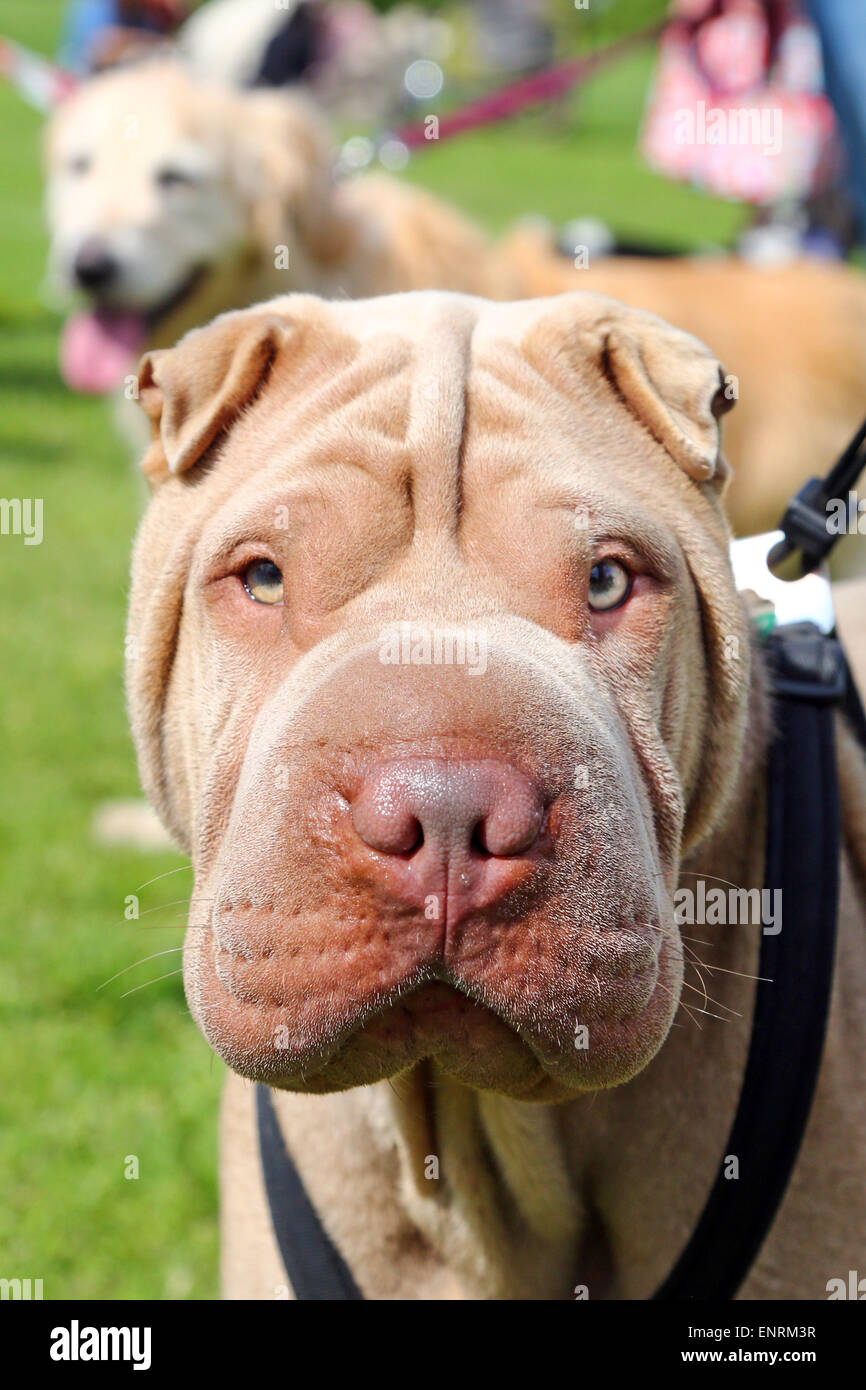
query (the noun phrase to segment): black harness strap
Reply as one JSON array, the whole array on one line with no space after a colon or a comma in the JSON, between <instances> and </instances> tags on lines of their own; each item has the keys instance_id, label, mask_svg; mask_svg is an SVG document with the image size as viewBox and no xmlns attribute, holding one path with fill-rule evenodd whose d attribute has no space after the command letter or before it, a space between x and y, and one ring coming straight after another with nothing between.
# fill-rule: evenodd
<instances>
[{"instance_id":1,"label":"black harness strap","mask_svg":"<svg viewBox=\"0 0 866 1390\"><path fill-rule=\"evenodd\" d=\"M781 890L782 929L777 935L763 933L751 1040L738 1106L715 1182L692 1237L654 1299L730 1299L736 1294L758 1254L787 1188L809 1115L823 1047L832 984L839 887L839 806L833 722L834 707L844 696L849 676L840 645L809 624L778 630L767 643L775 694L776 737L770 752L765 883ZM725 1176L727 1157L738 1159L737 1177Z\"/></svg>"},{"instance_id":2,"label":"black harness strap","mask_svg":"<svg viewBox=\"0 0 866 1390\"><path fill-rule=\"evenodd\" d=\"M293 1292L298 1300L361 1300L362 1296L347 1265L329 1237L308 1197L297 1171L285 1147L268 1087L260 1084L256 1087L257 1126L261 1161L273 1229Z\"/></svg>"}]
</instances>

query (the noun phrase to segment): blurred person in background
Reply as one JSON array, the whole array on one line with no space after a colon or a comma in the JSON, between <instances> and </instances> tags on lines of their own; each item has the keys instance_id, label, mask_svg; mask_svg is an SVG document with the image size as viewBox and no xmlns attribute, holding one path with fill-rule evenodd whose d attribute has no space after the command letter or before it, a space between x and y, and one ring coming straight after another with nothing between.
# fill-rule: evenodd
<instances>
[{"instance_id":1,"label":"blurred person in background","mask_svg":"<svg viewBox=\"0 0 866 1390\"><path fill-rule=\"evenodd\" d=\"M118 62L145 55L172 34L186 17L190 8L189 0L73 0L68 9L65 33L60 54L60 61L68 70L80 75L86 75Z\"/></svg>"},{"instance_id":2,"label":"blurred person in background","mask_svg":"<svg viewBox=\"0 0 866 1390\"><path fill-rule=\"evenodd\" d=\"M821 40L800 0L673 0L670 23L661 38L658 67L641 140L646 158L659 172L688 181L716 195L747 202L755 208L755 226L744 238L741 250L762 260L803 252L834 256L844 255L854 237L854 219L839 137L855 151L859 137L859 179L864 177L862 152L866 147L866 126L857 124L837 99L831 43L838 44L846 26L853 31L845 68L847 106L863 105L863 87L853 77L866 71L856 53L853 32L866 47L863 0L812 0L811 10L845 13L845 24L824 24ZM761 123L761 138L738 139L718 133L723 118L746 123L753 118ZM706 130L684 131L684 112L706 121Z\"/></svg>"},{"instance_id":3,"label":"blurred person in background","mask_svg":"<svg viewBox=\"0 0 866 1390\"><path fill-rule=\"evenodd\" d=\"M809 12L820 36L827 93L834 107L846 153L848 186L856 209L858 237L861 242L866 242L866 0L807 0Z\"/></svg>"}]
</instances>

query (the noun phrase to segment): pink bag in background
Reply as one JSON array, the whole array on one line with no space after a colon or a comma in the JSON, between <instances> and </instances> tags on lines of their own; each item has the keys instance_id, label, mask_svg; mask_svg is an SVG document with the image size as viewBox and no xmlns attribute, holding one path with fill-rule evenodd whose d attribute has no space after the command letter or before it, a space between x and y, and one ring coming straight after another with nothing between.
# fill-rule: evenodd
<instances>
[{"instance_id":1,"label":"pink bag in background","mask_svg":"<svg viewBox=\"0 0 866 1390\"><path fill-rule=\"evenodd\" d=\"M771 16L760 0L714 0L701 20L674 19L661 38L658 64L644 120L640 150L656 171L726 198L764 205L808 197L821 189L838 169L834 113L823 91L823 74L818 34L793 4L774 4Z\"/></svg>"}]
</instances>

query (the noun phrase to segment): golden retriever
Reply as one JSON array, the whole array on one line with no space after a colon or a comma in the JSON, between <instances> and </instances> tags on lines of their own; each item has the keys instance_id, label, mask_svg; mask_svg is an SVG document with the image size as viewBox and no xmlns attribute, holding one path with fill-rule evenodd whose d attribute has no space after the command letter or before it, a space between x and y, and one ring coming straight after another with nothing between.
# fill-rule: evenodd
<instances>
[{"instance_id":1,"label":"golden retriever","mask_svg":"<svg viewBox=\"0 0 866 1390\"><path fill-rule=\"evenodd\" d=\"M52 235L51 264L56 280L84 295L87 307L69 318L63 334L61 360L64 377L77 390L106 391L127 380L142 349L166 345L216 313L290 290L354 298L434 286L506 300L582 288L597 290L651 311L701 337L735 369L726 389L741 402L726 444L737 475L728 500L732 525L741 534L774 526L789 495L804 478L828 465L862 419L866 377L866 280L848 268L799 262L777 270L762 270L728 257L645 262L608 259L581 271L553 253L542 239L523 232L493 246L471 222L433 196L383 174L336 180L330 136L315 111L298 96L238 91L197 81L177 63L162 61L103 74L87 83L58 111L48 134L48 212Z\"/></svg>"}]
</instances>

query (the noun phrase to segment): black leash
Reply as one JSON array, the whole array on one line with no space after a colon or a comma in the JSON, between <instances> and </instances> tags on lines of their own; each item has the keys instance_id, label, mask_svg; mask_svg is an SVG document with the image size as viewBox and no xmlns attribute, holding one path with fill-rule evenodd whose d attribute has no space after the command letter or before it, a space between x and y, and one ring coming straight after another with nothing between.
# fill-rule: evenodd
<instances>
[{"instance_id":1,"label":"black leash","mask_svg":"<svg viewBox=\"0 0 866 1390\"><path fill-rule=\"evenodd\" d=\"M765 880L770 890L781 889L782 925L778 935L763 933L751 1039L739 1101L718 1174L697 1226L669 1276L653 1297L658 1300L732 1299L750 1270L777 1213L796 1161L809 1114L822 1053L832 985L839 887L839 804L832 711L845 692L847 669L840 645L808 623L778 630L767 642L774 691L777 735L770 751ZM735 1176L726 1174L730 1155L738 1161Z\"/></svg>"},{"instance_id":2,"label":"black leash","mask_svg":"<svg viewBox=\"0 0 866 1390\"><path fill-rule=\"evenodd\" d=\"M718 1174L695 1230L668 1277L653 1296L654 1300L728 1300L735 1296L753 1264L781 1204L801 1146L821 1062L832 987L839 894L840 814L833 720L835 709L842 709L866 752L866 717L839 641L807 622L775 628L765 645L774 699L776 734L769 753L765 882L769 891L781 890L782 931L763 935L751 1039L738 1105ZM281 1137L268 1087L257 1086L257 1118L260 1152L272 1223L293 1290L297 1299L344 1301L364 1298L309 1200ZM773 556L774 562L799 549L805 574L817 566L838 538L826 528L827 500L849 490L866 464L866 421L826 478L810 480L788 507L782 525L785 538ZM730 1157L738 1159L737 1177L725 1176Z\"/></svg>"},{"instance_id":3,"label":"black leash","mask_svg":"<svg viewBox=\"0 0 866 1390\"><path fill-rule=\"evenodd\" d=\"M785 537L771 557L772 564L776 565L797 550L802 557L802 573L811 572L825 559L839 538L828 526L828 504L832 499L845 500L866 466L866 421L864 421L838 460L823 478L811 478L803 486L788 505L780 527Z\"/></svg>"},{"instance_id":4,"label":"black leash","mask_svg":"<svg viewBox=\"0 0 866 1390\"><path fill-rule=\"evenodd\" d=\"M299 1300L360 1300L362 1296L347 1265L325 1230L309 1198L283 1141L269 1088L259 1083L256 1087L257 1125L261 1162L273 1229L295 1298Z\"/></svg>"}]
</instances>

